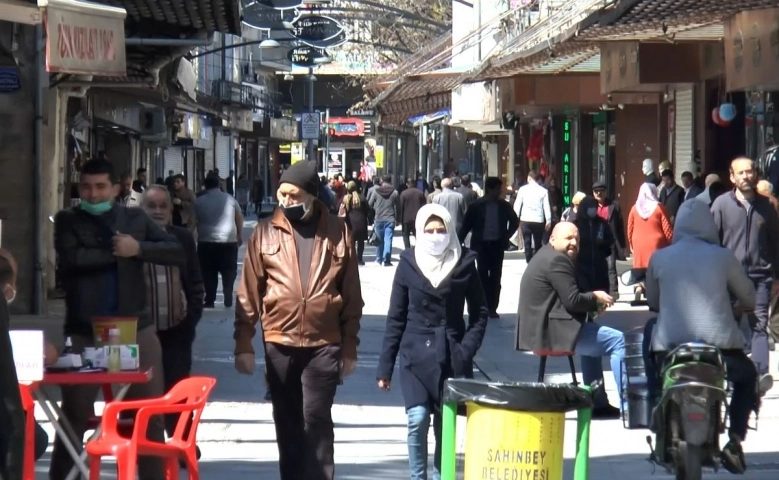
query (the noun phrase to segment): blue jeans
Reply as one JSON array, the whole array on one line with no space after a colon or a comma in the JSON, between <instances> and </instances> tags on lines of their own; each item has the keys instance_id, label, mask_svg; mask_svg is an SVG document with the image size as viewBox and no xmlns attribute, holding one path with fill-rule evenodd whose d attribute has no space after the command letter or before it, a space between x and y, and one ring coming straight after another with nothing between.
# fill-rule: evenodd
<instances>
[{"instance_id":1,"label":"blue jeans","mask_svg":"<svg viewBox=\"0 0 779 480\"><path fill-rule=\"evenodd\" d=\"M376 254L376 263L391 262L392 245L395 223L391 220L376 220L374 224L374 230L380 243L377 247Z\"/></svg>"},{"instance_id":2,"label":"blue jeans","mask_svg":"<svg viewBox=\"0 0 779 480\"><path fill-rule=\"evenodd\" d=\"M622 372L622 363L625 353L624 334L616 329L600 325L594 322L587 322L582 327L575 348L575 353L581 356L581 366L584 385L590 385L594 381L603 379L602 357L607 356L610 360L610 364L615 380L620 400L620 406L622 410L622 397L621 392L624 382ZM604 387L595 392L594 401L595 408L608 406L608 400Z\"/></svg>"},{"instance_id":3,"label":"blue jeans","mask_svg":"<svg viewBox=\"0 0 779 480\"><path fill-rule=\"evenodd\" d=\"M431 409L425 405L418 405L407 410L408 437L407 442L409 456L410 480L428 480L427 470L428 462L428 435L430 424ZM433 416L435 443L434 463L435 469L430 480L440 480L441 448L441 416L436 412Z\"/></svg>"}]
</instances>

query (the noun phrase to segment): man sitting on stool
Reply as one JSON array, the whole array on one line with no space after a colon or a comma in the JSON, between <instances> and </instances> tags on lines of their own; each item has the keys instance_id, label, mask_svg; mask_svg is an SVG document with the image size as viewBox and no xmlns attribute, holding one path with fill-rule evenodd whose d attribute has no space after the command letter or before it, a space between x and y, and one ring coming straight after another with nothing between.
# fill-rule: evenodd
<instances>
[{"instance_id":1,"label":"man sitting on stool","mask_svg":"<svg viewBox=\"0 0 779 480\"><path fill-rule=\"evenodd\" d=\"M583 382L588 385L603 378L601 357L608 355L619 393L621 390L621 363L624 356L624 337L620 331L589 321L589 313L599 311L614 304L613 298L604 291L581 293L577 285L574 263L579 247L579 233L575 225L568 222L560 222L554 227L548 244L536 254L536 259L528 264L521 280L515 347L519 350L538 350L560 352L575 352L581 356ZM593 418L619 418L620 409L609 405L604 388L595 392Z\"/></svg>"}]
</instances>

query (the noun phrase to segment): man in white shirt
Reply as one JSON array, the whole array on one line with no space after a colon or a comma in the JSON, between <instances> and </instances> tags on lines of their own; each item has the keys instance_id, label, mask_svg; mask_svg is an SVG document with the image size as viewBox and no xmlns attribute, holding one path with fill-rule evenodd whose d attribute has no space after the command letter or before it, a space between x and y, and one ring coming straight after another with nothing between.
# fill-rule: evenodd
<instances>
[{"instance_id":1,"label":"man in white shirt","mask_svg":"<svg viewBox=\"0 0 779 480\"><path fill-rule=\"evenodd\" d=\"M534 171L529 171L527 179L527 184L521 187L518 191L514 209L520 221L520 229L525 242L525 253L526 261L530 262L534 254L541 250L543 233L551 227L551 211L547 189L538 184L539 174Z\"/></svg>"}]
</instances>

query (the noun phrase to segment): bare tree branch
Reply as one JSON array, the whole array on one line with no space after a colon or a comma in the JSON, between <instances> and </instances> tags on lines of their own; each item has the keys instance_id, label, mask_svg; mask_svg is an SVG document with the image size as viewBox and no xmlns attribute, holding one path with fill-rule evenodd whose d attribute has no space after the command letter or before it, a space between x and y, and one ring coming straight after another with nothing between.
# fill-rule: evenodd
<instances>
[{"instance_id":1,"label":"bare tree branch","mask_svg":"<svg viewBox=\"0 0 779 480\"><path fill-rule=\"evenodd\" d=\"M452 19L452 0L381 0L334 0L330 5L340 11L334 13L350 30L350 37L360 42L351 42L337 48L349 50L345 53L350 58L368 64L400 65L410 55L403 52L420 52L450 31ZM363 74L346 77L348 82L357 85L365 85L375 78L376 74ZM365 6L375 8L374 12L365 12Z\"/></svg>"}]
</instances>

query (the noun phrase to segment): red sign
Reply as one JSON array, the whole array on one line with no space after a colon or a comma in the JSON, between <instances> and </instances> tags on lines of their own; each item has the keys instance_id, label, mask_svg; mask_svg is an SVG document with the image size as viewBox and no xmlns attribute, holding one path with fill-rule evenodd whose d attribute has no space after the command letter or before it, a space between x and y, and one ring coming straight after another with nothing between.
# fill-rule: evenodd
<instances>
[{"instance_id":1,"label":"red sign","mask_svg":"<svg viewBox=\"0 0 779 480\"><path fill-rule=\"evenodd\" d=\"M363 136L365 131L364 121L358 118L348 117L332 117L329 121L329 132L331 136Z\"/></svg>"},{"instance_id":2,"label":"red sign","mask_svg":"<svg viewBox=\"0 0 779 480\"><path fill-rule=\"evenodd\" d=\"M126 72L124 20L124 11L119 9L85 6L77 11L70 5L59 6L54 2L50 2L46 12L47 41L46 48L47 70L50 72L110 76L124 76Z\"/></svg>"}]
</instances>

